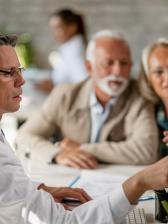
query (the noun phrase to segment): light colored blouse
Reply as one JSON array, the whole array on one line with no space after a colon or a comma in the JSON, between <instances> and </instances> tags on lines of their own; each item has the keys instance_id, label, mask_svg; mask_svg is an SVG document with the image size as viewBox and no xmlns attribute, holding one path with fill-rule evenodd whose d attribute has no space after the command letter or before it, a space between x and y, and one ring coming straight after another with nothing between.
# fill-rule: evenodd
<instances>
[{"instance_id":1,"label":"light colored blouse","mask_svg":"<svg viewBox=\"0 0 168 224\"><path fill-rule=\"evenodd\" d=\"M58 51L54 51L50 54L49 59L54 69L52 73L52 79L54 84L57 85L65 83L75 83L83 80L87 78L87 73L84 61L85 61L85 45L83 39L80 35L76 35L76 36L72 38L68 41L60 46L59 50Z\"/></svg>"}]
</instances>

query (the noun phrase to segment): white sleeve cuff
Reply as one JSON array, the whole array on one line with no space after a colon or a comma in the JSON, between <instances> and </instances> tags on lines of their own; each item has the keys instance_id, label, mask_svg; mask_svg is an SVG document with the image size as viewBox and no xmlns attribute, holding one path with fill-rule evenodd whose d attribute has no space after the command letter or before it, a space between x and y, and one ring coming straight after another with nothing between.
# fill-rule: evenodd
<instances>
[{"instance_id":1,"label":"white sleeve cuff","mask_svg":"<svg viewBox=\"0 0 168 224\"><path fill-rule=\"evenodd\" d=\"M109 198L111 206L111 211L113 215L114 219L115 221L116 219L116 223L119 223L124 220L124 219L128 214L134 207L134 205L131 205L126 196L122 186L117 189L113 191L112 192L109 196Z\"/></svg>"}]
</instances>

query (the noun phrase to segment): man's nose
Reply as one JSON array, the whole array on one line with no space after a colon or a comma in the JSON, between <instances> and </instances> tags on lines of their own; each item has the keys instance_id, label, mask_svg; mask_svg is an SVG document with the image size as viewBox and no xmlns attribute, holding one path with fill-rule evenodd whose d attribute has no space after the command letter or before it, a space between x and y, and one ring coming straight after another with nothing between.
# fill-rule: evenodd
<instances>
[{"instance_id":1,"label":"man's nose","mask_svg":"<svg viewBox=\"0 0 168 224\"><path fill-rule=\"evenodd\" d=\"M116 61L111 68L111 72L116 75L121 75L121 66L119 62L117 61Z\"/></svg>"},{"instance_id":2,"label":"man's nose","mask_svg":"<svg viewBox=\"0 0 168 224\"><path fill-rule=\"evenodd\" d=\"M19 87L25 84L25 79L24 79L22 74L18 74L15 82L16 87Z\"/></svg>"}]
</instances>

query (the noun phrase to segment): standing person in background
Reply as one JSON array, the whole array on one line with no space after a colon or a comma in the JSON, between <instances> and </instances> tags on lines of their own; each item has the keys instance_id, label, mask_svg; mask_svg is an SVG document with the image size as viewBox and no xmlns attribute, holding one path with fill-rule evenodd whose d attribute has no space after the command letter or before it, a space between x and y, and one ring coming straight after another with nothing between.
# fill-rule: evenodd
<instances>
[{"instance_id":1,"label":"standing person in background","mask_svg":"<svg viewBox=\"0 0 168 224\"><path fill-rule=\"evenodd\" d=\"M148 46L143 50L142 59L142 65L139 80L140 78L140 88L143 95L146 99L154 103L156 106L155 105L156 118L160 134L160 156L162 157L168 155L168 148L164 142L165 142L168 142L168 133L164 131L168 130L168 39L161 38L152 44ZM167 137L166 136L163 143L162 140L165 134Z\"/></svg>"},{"instance_id":2,"label":"standing person in background","mask_svg":"<svg viewBox=\"0 0 168 224\"><path fill-rule=\"evenodd\" d=\"M87 42L86 31L85 25L82 16L73 11L69 9L63 9L53 12L50 17L49 24L52 31L55 41L60 45L58 52L54 51L50 54L49 59L53 67L52 78L51 80L44 80L37 84L37 88L41 90L46 92L50 92L54 85L59 85L65 83L74 83L83 80L87 78L87 74L84 62L85 54L85 50Z\"/></svg>"}]
</instances>

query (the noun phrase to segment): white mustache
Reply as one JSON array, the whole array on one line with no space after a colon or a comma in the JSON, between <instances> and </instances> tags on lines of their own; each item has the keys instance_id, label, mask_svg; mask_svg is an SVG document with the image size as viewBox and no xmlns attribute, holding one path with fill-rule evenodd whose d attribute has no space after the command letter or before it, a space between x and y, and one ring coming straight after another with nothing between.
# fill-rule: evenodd
<instances>
[{"instance_id":1,"label":"white mustache","mask_svg":"<svg viewBox=\"0 0 168 224\"><path fill-rule=\"evenodd\" d=\"M110 75L107 77L103 78L103 80L108 82L109 81L115 81L122 82L122 83L126 81L126 78L121 77L123 76L114 75Z\"/></svg>"},{"instance_id":2,"label":"white mustache","mask_svg":"<svg viewBox=\"0 0 168 224\"><path fill-rule=\"evenodd\" d=\"M101 90L111 96L119 96L126 88L128 84L129 80L130 79L125 78L120 75L119 77L119 75L109 74L107 77L99 79L98 81L97 79L97 84ZM112 82L114 81L119 82L119 86L117 85L110 85L109 81L110 83L112 80Z\"/></svg>"}]
</instances>

